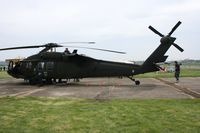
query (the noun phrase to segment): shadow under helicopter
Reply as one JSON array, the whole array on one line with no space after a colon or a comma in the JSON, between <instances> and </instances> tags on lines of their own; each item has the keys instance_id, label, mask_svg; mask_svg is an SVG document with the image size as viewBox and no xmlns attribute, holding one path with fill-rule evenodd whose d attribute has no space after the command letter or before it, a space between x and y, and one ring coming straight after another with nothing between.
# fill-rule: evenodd
<instances>
[{"instance_id":1,"label":"shadow under helicopter","mask_svg":"<svg viewBox=\"0 0 200 133\"><path fill-rule=\"evenodd\" d=\"M123 82L119 83L115 82L110 83L104 82L94 82L90 81L88 82L84 81L86 82L71 82L51 83L53 84L44 83L32 86L35 88L45 87L55 87L57 86L61 88L67 88L69 87L73 89L73 88L78 87L96 88L102 87L106 87L123 88L137 89L148 90L153 90L153 89L158 87L162 88L162 85L157 85L153 83L152 84L150 83L141 84L140 86L133 84L124 84ZM30 87L30 85L29 83L22 80L21 80L17 82L10 81L3 83L0 84L4 86L7 86L9 83L9 86L16 86Z\"/></svg>"}]
</instances>

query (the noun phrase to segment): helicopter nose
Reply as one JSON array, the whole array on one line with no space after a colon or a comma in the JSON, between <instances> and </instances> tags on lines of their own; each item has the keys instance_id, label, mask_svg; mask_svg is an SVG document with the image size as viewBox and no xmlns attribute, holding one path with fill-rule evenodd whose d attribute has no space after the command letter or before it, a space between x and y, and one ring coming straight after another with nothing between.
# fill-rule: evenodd
<instances>
[{"instance_id":1,"label":"helicopter nose","mask_svg":"<svg viewBox=\"0 0 200 133\"><path fill-rule=\"evenodd\" d=\"M19 78L20 74L20 65L17 65L12 68L8 69L7 73L8 71L8 75L9 74L14 77L17 78Z\"/></svg>"}]
</instances>

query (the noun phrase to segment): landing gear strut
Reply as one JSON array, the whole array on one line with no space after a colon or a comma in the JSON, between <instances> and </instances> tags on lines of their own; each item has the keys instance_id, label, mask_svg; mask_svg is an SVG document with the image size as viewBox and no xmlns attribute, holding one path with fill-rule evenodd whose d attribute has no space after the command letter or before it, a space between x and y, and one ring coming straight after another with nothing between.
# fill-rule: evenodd
<instances>
[{"instance_id":1,"label":"landing gear strut","mask_svg":"<svg viewBox=\"0 0 200 133\"><path fill-rule=\"evenodd\" d=\"M135 80L132 76L128 76L128 78L134 82L135 82L135 85L140 85L140 81L139 80Z\"/></svg>"}]
</instances>

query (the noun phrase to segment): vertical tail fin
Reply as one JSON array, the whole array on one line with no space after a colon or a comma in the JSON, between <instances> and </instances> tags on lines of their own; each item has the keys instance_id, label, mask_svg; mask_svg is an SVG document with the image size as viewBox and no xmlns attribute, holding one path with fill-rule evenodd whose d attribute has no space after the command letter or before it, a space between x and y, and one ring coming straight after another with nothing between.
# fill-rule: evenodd
<instances>
[{"instance_id":1,"label":"vertical tail fin","mask_svg":"<svg viewBox=\"0 0 200 133\"><path fill-rule=\"evenodd\" d=\"M153 32L161 37L160 43L161 41L161 43L157 48L145 61L142 66L142 71L144 72L148 72L157 71L159 70L159 66L155 64L161 62L165 62L168 56L165 55L165 54L171 46L172 45L176 47L179 51L183 52L183 49L181 47L174 43L174 40L175 42L176 38L170 36L173 34L173 33L178 27L181 23L180 20L172 29L169 33L169 34L165 36L159 32L151 26L149 26L149 30L150 28Z\"/></svg>"}]
</instances>

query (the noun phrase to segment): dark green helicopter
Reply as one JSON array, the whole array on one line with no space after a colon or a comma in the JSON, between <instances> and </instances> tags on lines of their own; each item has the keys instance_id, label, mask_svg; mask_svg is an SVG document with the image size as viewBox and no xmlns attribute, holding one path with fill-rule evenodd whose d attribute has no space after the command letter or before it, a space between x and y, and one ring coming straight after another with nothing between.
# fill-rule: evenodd
<instances>
[{"instance_id":1,"label":"dark green helicopter","mask_svg":"<svg viewBox=\"0 0 200 133\"><path fill-rule=\"evenodd\" d=\"M59 79L77 79L91 77L108 77L123 76L127 77L133 81L136 85L140 85L140 81L134 79L133 75L141 74L149 72L159 71L161 68L157 63L165 62L168 56L164 54L167 52L171 45L175 46L179 51L183 52L182 48L173 42L177 39L171 36L172 34L182 22L179 21L166 36L162 34L155 29L151 26L148 28L153 31L153 32L161 37L160 44L154 52L146 59L142 65L127 63L106 61L92 58L87 56L78 54L76 49L71 54L67 51L63 52L53 52L52 48L63 47L63 46L56 43L50 43L43 45L27 46L6 48L0 49L0 51L5 50L21 49L34 48L45 47L39 53L18 61L9 60L8 70L7 73L16 78L21 78L29 81L30 84L37 84L42 82L46 82L50 83L54 80ZM121 53L123 54L124 52L115 51L95 48L90 48L88 49L101 50L111 52ZM81 48L89 48L87 47L78 47Z\"/></svg>"}]
</instances>

